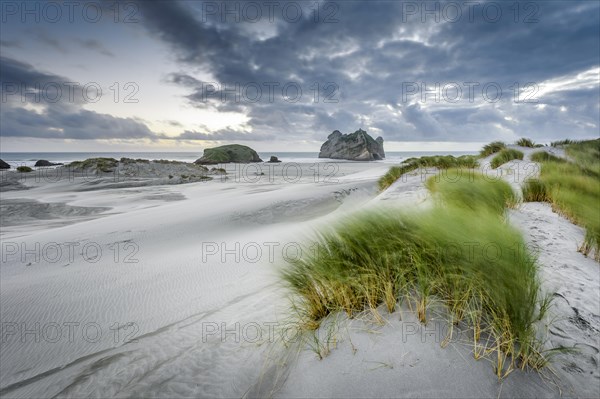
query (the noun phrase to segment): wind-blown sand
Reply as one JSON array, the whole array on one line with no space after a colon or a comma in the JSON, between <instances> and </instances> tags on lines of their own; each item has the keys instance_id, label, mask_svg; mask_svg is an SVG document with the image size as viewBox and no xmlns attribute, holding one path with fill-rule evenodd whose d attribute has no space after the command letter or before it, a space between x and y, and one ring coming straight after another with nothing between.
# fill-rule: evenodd
<instances>
[{"instance_id":1,"label":"wind-blown sand","mask_svg":"<svg viewBox=\"0 0 600 399\"><path fill-rule=\"evenodd\" d=\"M310 350L285 352L279 344L289 316L289 304L276 271L285 266L284 255L294 258L297 247L319 227L343 217L344 213L386 202L425 207L430 199L422 183L433 171L416 171L378 195L375 182L389 168L389 164L340 162L333 164L282 165L230 166L228 176L191 184L141 185L137 182L75 179L55 182L29 179L2 192L2 254L0 292L2 335L0 371L0 394L9 397L232 397L273 395L277 397L495 397L499 396L550 397L565 396L598 396L600 384L598 366L600 315L598 264L575 251L583 238L583 230L555 214L544 204L525 204L510 213L510 222L521 229L529 242L539 245L545 288L558 293L553 310L558 319L550 330L550 344L577 345L581 353L561 355L548 377L516 371L499 383L488 360L475 361L460 340L441 349L446 329L439 320L422 327L405 308L386 316L383 326L364 320L341 321L335 347L322 361ZM520 185L532 165L525 161L511 165L527 173L515 173L504 167L502 177ZM40 259L31 253L23 258L23 249L34 250ZM52 243L63 245L61 257Z\"/></svg>"}]
</instances>

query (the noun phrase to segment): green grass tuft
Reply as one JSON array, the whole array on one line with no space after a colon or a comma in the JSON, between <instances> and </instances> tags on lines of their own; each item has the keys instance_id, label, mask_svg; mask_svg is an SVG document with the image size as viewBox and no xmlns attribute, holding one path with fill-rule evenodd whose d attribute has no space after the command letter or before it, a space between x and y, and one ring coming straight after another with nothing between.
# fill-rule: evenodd
<instances>
[{"instance_id":1,"label":"green grass tuft","mask_svg":"<svg viewBox=\"0 0 600 399\"><path fill-rule=\"evenodd\" d=\"M510 360L509 370L518 358L522 366L541 367L544 363L533 325L546 309L547 297L542 297L535 257L528 252L521 234L504 221L504 203L513 195L507 183L487 181L482 175L462 173L456 181L430 179L427 184L438 200L433 208L416 212L405 212L395 209L384 209L365 211L354 215L318 235L316 244L303 251L304 256L291 262L283 272L283 279L293 294L294 308L304 329L317 329L324 317L336 312L345 312L351 317L366 310L374 311L383 303L391 313L398 302L405 300L423 323L427 323L429 302L433 301L446 305L449 325L461 322L473 331L473 344L489 354L494 349L503 360L499 368L499 376L507 376L506 363ZM490 340L480 339L482 330L491 336Z\"/></svg>"},{"instance_id":2,"label":"green grass tuft","mask_svg":"<svg viewBox=\"0 0 600 399\"><path fill-rule=\"evenodd\" d=\"M576 162L573 162L544 153L536 153L532 154L532 160L541 163L540 179L527 181L523 189L524 199L528 201L543 201L550 202L554 210L573 222L586 228L586 235L584 241L579 249L585 256L591 255L596 261L600 261L600 198L600 140L591 140L564 145L568 156Z\"/></svg>"},{"instance_id":3,"label":"green grass tuft","mask_svg":"<svg viewBox=\"0 0 600 399\"><path fill-rule=\"evenodd\" d=\"M509 161L517 159L522 160L524 156L523 152L513 149L503 149L492 159L491 164L492 168L496 168L504 164Z\"/></svg>"},{"instance_id":4,"label":"green grass tuft","mask_svg":"<svg viewBox=\"0 0 600 399\"><path fill-rule=\"evenodd\" d=\"M30 167L26 166L19 166L16 168L17 172L24 173L28 173L33 171L34 170Z\"/></svg>"},{"instance_id":5,"label":"green grass tuft","mask_svg":"<svg viewBox=\"0 0 600 399\"><path fill-rule=\"evenodd\" d=\"M564 159L543 151L540 152L536 152L532 154L531 155L531 159L532 161L542 163L542 162L551 161L558 163L563 163L567 161Z\"/></svg>"},{"instance_id":6,"label":"green grass tuft","mask_svg":"<svg viewBox=\"0 0 600 399\"><path fill-rule=\"evenodd\" d=\"M516 145L523 147L535 148L538 145L531 140L531 139L526 138L522 138L515 142Z\"/></svg>"},{"instance_id":7,"label":"green grass tuft","mask_svg":"<svg viewBox=\"0 0 600 399\"><path fill-rule=\"evenodd\" d=\"M428 167L441 169L456 168L462 168L471 169L477 167L478 165L477 157L469 155L464 155L457 158L448 154L447 156L425 156L418 158L411 158L407 159L399 166L394 166L383 176L379 179L379 189L382 191L391 185L403 175L416 169Z\"/></svg>"},{"instance_id":8,"label":"green grass tuft","mask_svg":"<svg viewBox=\"0 0 600 399\"><path fill-rule=\"evenodd\" d=\"M523 197L524 201L529 202L544 202L549 201L549 197L545 183L537 179L528 179L525 183L523 187Z\"/></svg>"},{"instance_id":9,"label":"green grass tuft","mask_svg":"<svg viewBox=\"0 0 600 399\"><path fill-rule=\"evenodd\" d=\"M505 208L513 206L519 201L509 184L502 180L489 178L472 170L451 169L441 175L431 177L426 181L426 186L434 195L438 199L445 205L477 211L481 209L490 212L498 214L504 214Z\"/></svg>"},{"instance_id":10,"label":"green grass tuft","mask_svg":"<svg viewBox=\"0 0 600 399\"><path fill-rule=\"evenodd\" d=\"M480 158L484 158L500 151L506 148L506 144L500 141L496 141L488 144L484 146L480 152Z\"/></svg>"},{"instance_id":11,"label":"green grass tuft","mask_svg":"<svg viewBox=\"0 0 600 399\"><path fill-rule=\"evenodd\" d=\"M565 139L563 140L555 141L550 144L553 147L560 147L571 144L577 143L579 141L569 139Z\"/></svg>"}]
</instances>

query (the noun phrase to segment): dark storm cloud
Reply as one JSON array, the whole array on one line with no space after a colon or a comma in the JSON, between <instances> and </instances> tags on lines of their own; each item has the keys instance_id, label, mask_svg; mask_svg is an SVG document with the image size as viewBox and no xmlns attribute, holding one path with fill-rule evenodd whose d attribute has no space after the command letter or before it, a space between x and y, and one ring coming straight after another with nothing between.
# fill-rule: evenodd
<instances>
[{"instance_id":1,"label":"dark storm cloud","mask_svg":"<svg viewBox=\"0 0 600 399\"><path fill-rule=\"evenodd\" d=\"M44 101L44 96L35 97L40 92L36 88L49 84L59 84L73 80L53 74L39 71L29 64L5 57L0 57L0 84L2 88L2 106L0 110L0 132L3 137L26 137L72 139L90 140L95 139L138 139L142 138L153 139L157 137L142 123L131 118L120 118L83 109L79 103L59 101L55 102ZM25 90L30 94L24 97L20 94ZM32 106L36 109L26 109L26 105Z\"/></svg>"},{"instance_id":2,"label":"dark storm cloud","mask_svg":"<svg viewBox=\"0 0 600 399\"><path fill-rule=\"evenodd\" d=\"M229 141L233 140L252 141L273 140L278 137L274 135L270 135L243 133L236 131L225 129L210 133L206 133L187 131L172 139L179 140L191 140L189 141L202 140Z\"/></svg>"},{"instance_id":3,"label":"dark storm cloud","mask_svg":"<svg viewBox=\"0 0 600 399\"><path fill-rule=\"evenodd\" d=\"M443 138L444 130L438 121L430 114L422 110L420 105L417 103L403 107L402 112L407 122L422 132L423 137L427 139L438 139Z\"/></svg>"},{"instance_id":4,"label":"dark storm cloud","mask_svg":"<svg viewBox=\"0 0 600 399\"><path fill-rule=\"evenodd\" d=\"M39 138L93 140L104 139L139 139L144 138L153 139L157 137L143 124L130 118L119 118L82 109L72 112L67 112L59 108L50 108L41 114L24 108L12 108L4 109L0 112L2 116L2 137L32 137Z\"/></svg>"},{"instance_id":5,"label":"dark storm cloud","mask_svg":"<svg viewBox=\"0 0 600 399\"><path fill-rule=\"evenodd\" d=\"M499 1L462 2L336 1L331 2L297 1L257 2L262 14L257 24L241 11L250 3L239 1L135 1L137 23L127 26L136 32L118 44L136 46L136 33L149 34L168 46L179 70L164 71L166 82L187 89L185 100L195 107L216 112L241 113L248 119L242 126L218 131L186 132L179 137L183 140L292 140L323 140L332 130L353 131L361 127L389 140L482 141L524 135L545 138L597 136L599 120L599 76L592 77L592 84L583 85L578 74L600 68L600 3L591 1L574 2L548 1L503 2ZM39 27L29 26L22 32L43 45L63 53L70 50L66 44L78 42L79 46L110 57L115 43L84 34L68 38L48 34ZM2 75L19 82L46 82L64 78L35 70L29 65L4 58ZM421 97L422 89L437 85L456 84L463 88L462 97L456 102ZM530 82L541 94L536 103L517 104L514 93ZM99 115L81 113L80 104L72 105L47 105L47 110L63 117L70 113L95 120ZM233 87L255 85L264 89L262 98L256 101L230 94ZM500 87L502 95L498 102L482 99L482 87L491 83ZM302 87L302 96L294 102L285 97L282 88L292 83ZM453 23L443 11L449 4L458 4L461 9L461 18ZM151 135L141 123L128 119L124 124L134 131L133 135ZM297 21L282 12L287 8L294 10L299 4L303 15ZM469 99L465 83L476 82L475 99ZM210 76L219 87L209 89L199 76ZM265 85L278 83L273 99L267 95ZM3 49L13 47L20 36L2 42ZM110 22L114 3L108 0L105 9ZM412 95L406 96L407 84L420 90ZM276 4L271 21L267 4ZM313 14L317 4L319 15Z\"/></svg>"},{"instance_id":6,"label":"dark storm cloud","mask_svg":"<svg viewBox=\"0 0 600 399\"><path fill-rule=\"evenodd\" d=\"M1 47L12 48L19 48L21 47L21 43L17 40L0 40L0 45Z\"/></svg>"},{"instance_id":7,"label":"dark storm cloud","mask_svg":"<svg viewBox=\"0 0 600 399\"><path fill-rule=\"evenodd\" d=\"M306 87L314 83L335 82L339 88L338 105L301 101L302 106L281 101L251 103L206 101L206 88L194 77L184 74L173 75L171 81L190 89L189 101L204 108L210 104L221 110L244 110L254 131L278 131L283 137L295 134L307 138L323 137L334 128L353 130L357 128L362 115L371 116L368 127L379 128L384 136L406 140L464 140L479 141L504 135L507 129L516 135L529 133L540 121L532 103L518 109L512 105L513 85L538 84L546 80L587 70L600 64L598 31L599 25L599 3L525 2L519 4L517 15L514 2L481 2L471 16L466 8L459 22L441 21L437 24L430 15L424 24L420 13L407 15L405 2L336 2L338 23L315 23L309 11L295 24L277 17L272 27L276 33L268 38L253 37L244 22L222 22L218 15L208 21L200 6L192 7L186 2L140 2L145 27L174 48L183 65L206 67L222 85L232 87L237 84L298 81ZM481 98L481 86L491 82L501 87L503 98L497 103L466 100L466 92L457 104L447 104L452 111L414 105L420 98L403 99L403 84L409 82L431 86L437 84L476 82L480 84L475 93ZM594 87L583 90L577 96L567 91L548 93L542 100L552 103L574 102L588 104L571 106L569 118L563 112L550 117L564 119L553 129L543 129L548 136L589 135L595 131L598 119L598 97L598 83ZM577 131L563 131L565 120L579 120ZM420 8L445 7L445 3L432 2L425 6L412 2ZM520 122L509 122L511 112ZM487 133L488 137L475 133L478 129ZM500 9L501 17L496 19L495 10ZM381 106L392 105L389 111Z\"/></svg>"},{"instance_id":8,"label":"dark storm cloud","mask_svg":"<svg viewBox=\"0 0 600 399\"><path fill-rule=\"evenodd\" d=\"M183 52L183 59L198 61L201 57L207 59L231 50L233 40L238 39L237 35L232 35L227 32L221 32L216 29L201 24L184 4L176 2L156 1L137 1L144 21L159 38L174 45Z\"/></svg>"},{"instance_id":9,"label":"dark storm cloud","mask_svg":"<svg viewBox=\"0 0 600 399\"><path fill-rule=\"evenodd\" d=\"M4 84L1 89L5 90L7 84L15 84L19 85L23 84L27 87L33 87L36 85L42 85L55 82L65 82L70 80L58 75L38 71L31 65L11 58L0 56L0 83Z\"/></svg>"}]
</instances>

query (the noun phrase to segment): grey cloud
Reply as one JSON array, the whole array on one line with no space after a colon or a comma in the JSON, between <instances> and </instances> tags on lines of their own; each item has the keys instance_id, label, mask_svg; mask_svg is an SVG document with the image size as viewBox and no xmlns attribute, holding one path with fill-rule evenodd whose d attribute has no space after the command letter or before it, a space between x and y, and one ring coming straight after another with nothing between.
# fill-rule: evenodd
<instances>
[{"instance_id":1,"label":"grey cloud","mask_svg":"<svg viewBox=\"0 0 600 399\"><path fill-rule=\"evenodd\" d=\"M100 42L96 40L92 39L87 39L85 40L81 39L77 39L77 41L80 45L82 47L99 53L109 57L115 57L115 55L109 50Z\"/></svg>"},{"instance_id":2,"label":"grey cloud","mask_svg":"<svg viewBox=\"0 0 600 399\"><path fill-rule=\"evenodd\" d=\"M20 48L21 46L21 45L20 41L16 40L0 40L0 45L1 47L12 48Z\"/></svg>"},{"instance_id":3,"label":"grey cloud","mask_svg":"<svg viewBox=\"0 0 600 399\"><path fill-rule=\"evenodd\" d=\"M40 102L36 104L44 109L36 111L24 108L24 104L20 100L8 101L3 101L0 111L0 132L3 137L27 137L73 139L89 140L100 139L138 139L142 138L153 139L157 137L142 123L131 118L120 118L83 109L80 104L61 102ZM48 83L69 82L69 79L50 73L40 72L29 64L6 57L0 57L0 83L4 92L7 84L22 86L29 88Z\"/></svg>"},{"instance_id":4,"label":"grey cloud","mask_svg":"<svg viewBox=\"0 0 600 399\"><path fill-rule=\"evenodd\" d=\"M247 32L244 23L221 23L218 18L208 22L202 22L199 13L182 2L153 2L150 6L141 3L146 28L175 48L184 64L206 66L222 84L277 82L283 83L299 77L303 84L334 82L339 86L339 103L336 110L322 103L289 104L282 101L266 104L206 102L206 94L192 75L172 76L172 82L190 88L189 101L197 106L247 113L253 130L289 132L311 139L327 134L333 127L351 131L360 123L359 115L372 115L372 126L382 130L384 136L409 140L479 140L483 129L490 138L504 136L517 125L503 118L513 112L521 121L517 129L533 128L535 117L528 124L526 115L520 115L507 98L498 104L482 104L483 110L474 110L474 104L457 104L452 111L442 111L401 103L402 82L434 84L477 82L481 84L496 82L508 93L513 83L537 82L600 65L600 56L588 49L598 48L598 5L587 5L578 9L561 2L539 2L539 23L523 23L524 13L514 22L510 3L500 3L504 17L495 23L485 20L480 8L471 23L466 16L458 23L422 23L419 16L403 19L401 2L339 2L338 24L315 23L308 17L296 23L276 22L276 35L263 41ZM590 106L574 106L572 119L583 121L596 118L597 112ZM579 98L570 95L568 100L594 104L594 91L588 91ZM385 104L399 104L403 108L400 116L381 108ZM568 134L557 129L546 129L546 134L554 136ZM566 101L564 92L549 101ZM590 132L575 125L583 136ZM348 54L331 56L342 50L349 50ZM193 33L182 37L184 31Z\"/></svg>"},{"instance_id":5,"label":"grey cloud","mask_svg":"<svg viewBox=\"0 0 600 399\"><path fill-rule=\"evenodd\" d=\"M4 107L0 112L2 121L0 124L3 137L34 137L38 138L91 140L106 139L155 139L156 137L145 125L131 118L119 118L82 109L75 112L63 112L59 109L49 109L45 112L39 113L22 108L12 108Z\"/></svg>"}]
</instances>

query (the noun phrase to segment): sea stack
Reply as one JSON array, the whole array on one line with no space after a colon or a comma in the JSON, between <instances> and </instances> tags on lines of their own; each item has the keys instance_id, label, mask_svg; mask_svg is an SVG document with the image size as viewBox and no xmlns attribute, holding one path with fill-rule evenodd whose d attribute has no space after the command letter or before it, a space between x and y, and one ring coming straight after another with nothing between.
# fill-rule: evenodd
<instances>
[{"instance_id":1,"label":"sea stack","mask_svg":"<svg viewBox=\"0 0 600 399\"><path fill-rule=\"evenodd\" d=\"M247 146L236 144L226 145L218 147L205 149L202 157L194 162L200 165L208 164L231 163L242 163L263 162L256 151Z\"/></svg>"},{"instance_id":2,"label":"sea stack","mask_svg":"<svg viewBox=\"0 0 600 399\"><path fill-rule=\"evenodd\" d=\"M319 158L323 158L340 159L358 161L365 161L380 160L385 158L385 154L383 146L383 138L378 136L375 140L365 131L360 129L350 134L342 134L340 131L336 130L329 135L326 142L322 146L319 154Z\"/></svg>"}]
</instances>

